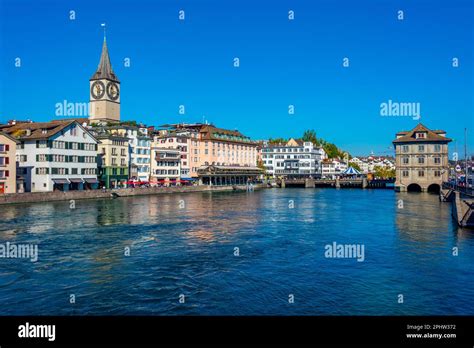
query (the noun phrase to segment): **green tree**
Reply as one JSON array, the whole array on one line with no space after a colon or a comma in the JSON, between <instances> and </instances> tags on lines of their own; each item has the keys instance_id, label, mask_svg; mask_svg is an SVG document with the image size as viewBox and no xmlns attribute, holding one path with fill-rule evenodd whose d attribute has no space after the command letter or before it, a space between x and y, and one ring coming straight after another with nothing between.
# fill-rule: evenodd
<instances>
[{"instance_id":1,"label":"green tree","mask_svg":"<svg viewBox=\"0 0 474 348\"><path fill-rule=\"evenodd\" d=\"M375 166L374 169L374 173L375 177L380 178L387 179L391 178L395 178L395 169L390 169L386 167L379 166Z\"/></svg>"},{"instance_id":2,"label":"green tree","mask_svg":"<svg viewBox=\"0 0 474 348\"><path fill-rule=\"evenodd\" d=\"M288 142L288 140L284 138L274 138L276 139L270 138L268 141L269 144L284 144Z\"/></svg>"},{"instance_id":3,"label":"green tree","mask_svg":"<svg viewBox=\"0 0 474 348\"><path fill-rule=\"evenodd\" d=\"M349 165L350 166L359 171L360 172L362 172L362 170L358 164L354 162L350 162Z\"/></svg>"},{"instance_id":4,"label":"green tree","mask_svg":"<svg viewBox=\"0 0 474 348\"><path fill-rule=\"evenodd\" d=\"M323 148L328 156L328 158L333 158L342 157L343 155L341 151L339 151L339 150L335 144L325 142L323 145Z\"/></svg>"},{"instance_id":5,"label":"green tree","mask_svg":"<svg viewBox=\"0 0 474 348\"><path fill-rule=\"evenodd\" d=\"M317 139L316 132L313 130L305 130L302 137L302 140L306 142L312 142L314 145L319 146L320 144L319 140Z\"/></svg>"}]
</instances>

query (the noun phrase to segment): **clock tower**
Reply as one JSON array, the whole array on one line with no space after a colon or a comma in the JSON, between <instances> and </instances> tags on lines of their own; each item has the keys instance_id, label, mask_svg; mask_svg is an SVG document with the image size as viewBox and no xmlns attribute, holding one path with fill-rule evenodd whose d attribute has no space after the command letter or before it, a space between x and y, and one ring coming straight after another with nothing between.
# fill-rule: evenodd
<instances>
[{"instance_id":1,"label":"clock tower","mask_svg":"<svg viewBox=\"0 0 474 348\"><path fill-rule=\"evenodd\" d=\"M99 64L97 70L90 79L90 107L89 120L92 121L115 122L120 122L120 83L118 78L113 71L111 66L105 35Z\"/></svg>"}]
</instances>

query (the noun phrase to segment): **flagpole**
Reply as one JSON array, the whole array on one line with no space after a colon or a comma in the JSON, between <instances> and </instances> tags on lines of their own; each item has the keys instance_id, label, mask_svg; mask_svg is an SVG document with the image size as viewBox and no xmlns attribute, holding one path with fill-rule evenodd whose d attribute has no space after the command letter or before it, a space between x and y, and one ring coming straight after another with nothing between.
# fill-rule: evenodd
<instances>
[{"instance_id":1,"label":"flagpole","mask_svg":"<svg viewBox=\"0 0 474 348\"><path fill-rule=\"evenodd\" d=\"M106 40L106 25L107 24L103 23L100 25L103 27L104 33L104 43Z\"/></svg>"}]
</instances>

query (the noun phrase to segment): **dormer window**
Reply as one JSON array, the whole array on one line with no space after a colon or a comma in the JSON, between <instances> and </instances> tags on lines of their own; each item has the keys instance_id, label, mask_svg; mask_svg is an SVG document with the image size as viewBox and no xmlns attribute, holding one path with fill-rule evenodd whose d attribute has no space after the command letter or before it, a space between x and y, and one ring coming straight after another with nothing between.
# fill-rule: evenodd
<instances>
[{"instance_id":1,"label":"dormer window","mask_svg":"<svg viewBox=\"0 0 474 348\"><path fill-rule=\"evenodd\" d=\"M416 139L426 139L426 132L417 132L416 135Z\"/></svg>"},{"instance_id":2,"label":"dormer window","mask_svg":"<svg viewBox=\"0 0 474 348\"><path fill-rule=\"evenodd\" d=\"M47 129L43 129L41 130L42 134L47 134Z\"/></svg>"}]
</instances>

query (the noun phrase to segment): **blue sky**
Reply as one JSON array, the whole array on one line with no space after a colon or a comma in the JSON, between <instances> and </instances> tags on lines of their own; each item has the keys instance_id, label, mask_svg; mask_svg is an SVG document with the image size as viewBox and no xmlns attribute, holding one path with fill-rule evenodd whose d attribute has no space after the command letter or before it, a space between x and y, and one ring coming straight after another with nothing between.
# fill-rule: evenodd
<instances>
[{"instance_id":1,"label":"blue sky","mask_svg":"<svg viewBox=\"0 0 474 348\"><path fill-rule=\"evenodd\" d=\"M473 103L474 93L473 51L474 47L474 6L471 0L423 0L413 1L369 0L353 1L319 0L278 1L250 0L230 1L206 0L66 1L0 0L0 122L12 119L50 120L55 118L55 106L59 101L87 102L89 97L89 79L97 67L102 43L102 23L107 23L107 41L114 70L121 80L121 114L123 120L137 120L152 126L172 122L199 122L205 119L220 127L236 129L256 139L300 136L305 129L314 128L318 135L357 155L366 154L372 150L379 154L389 153L395 132L412 128L418 123L410 117L381 117L380 104L388 101L421 103L421 122L428 127L447 130L449 137L456 138L460 149L465 126L470 132L468 147L474 151ZM185 22L178 19L178 10L185 10ZM397 10L404 10L404 21L397 20ZM459 58L459 68L452 68L452 57ZM233 57L240 58L240 68L233 67ZM294 115L287 114L289 104L296 106ZM288 10L294 10L295 20L288 21ZM179 105L185 105L186 115L178 114ZM75 10L76 20L69 20L69 10ZM21 57L21 68L15 67L15 57ZM124 67L124 58L131 58L131 67ZM349 68L344 68L341 61L349 57Z\"/></svg>"}]
</instances>

